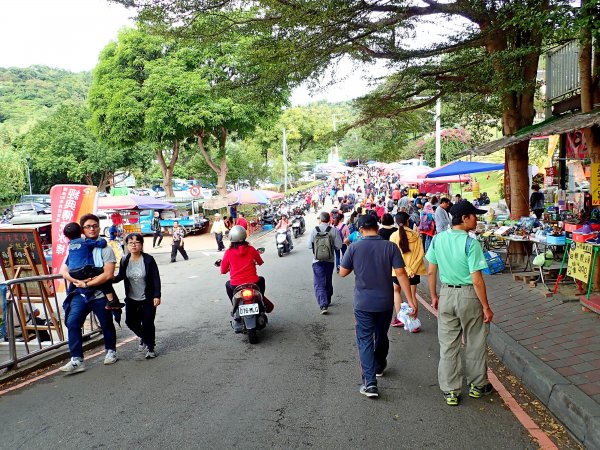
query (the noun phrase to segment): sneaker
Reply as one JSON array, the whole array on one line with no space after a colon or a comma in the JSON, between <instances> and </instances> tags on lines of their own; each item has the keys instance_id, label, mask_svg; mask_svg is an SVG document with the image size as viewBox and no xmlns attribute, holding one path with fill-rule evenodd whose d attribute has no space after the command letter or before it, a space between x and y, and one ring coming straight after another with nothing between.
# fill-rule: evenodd
<instances>
[{"instance_id":1,"label":"sneaker","mask_svg":"<svg viewBox=\"0 0 600 450\"><path fill-rule=\"evenodd\" d=\"M156 358L156 355L154 351L147 350L145 355L145 359L151 359Z\"/></svg>"},{"instance_id":2,"label":"sneaker","mask_svg":"<svg viewBox=\"0 0 600 450\"><path fill-rule=\"evenodd\" d=\"M110 310L118 310L122 309L125 305L125 303L121 303L116 300L112 300L114 301L110 301L106 304L105 309Z\"/></svg>"},{"instance_id":3,"label":"sneaker","mask_svg":"<svg viewBox=\"0 0 600 450\"><path fill-rule=\"evenodd\" d=\"M478 387L473 384L470 384L469 394L469 397L478 399L479 398L484 397L482 396L493 394L494 390L493 386L489 383L481 387Z\"/></svg>"},{"instance_id":4,"label":"sneaker","mask_svg":"<svg viewBox=\"0 0 600 450\"><path fill-rule=\"evenodd\" d=\"M113 364L117 362L118 358L117 352L114 350L108 350L105 357L104 362L105 365L108 365Z\"/></svg>"},{"instance_id":5,"label":"sneaker","mask_svg":"<svg viewBox=\"0 0 600 450\"><path fill-rule=\"evenodd\" d=\"M60 368L59 370L66 373L77 373L85 371L85 365L83 361L77 360L70 360L68 363L61 367Z\"/></svg>"},{"instance_id":6,"label":"sneaker","mask_svg":"<svg viewBox=\"0 0 600 450\"><path fill-rule=\"evenodd\" d=\"M457 406L459 403L460 398L460 394L456 391L451 391L443 394L446 401L447 405L452 406Z\"/></svg>"},{"instance_id":7,"label":"sneaker","mask_svg":"<svg viewBox=\"0 0 600 450\"><path fill-rule=\"evenodd\" d=\"M365 385L361 386L359 392L363 395L364 395L370 398L377 398L379 395L377 386L371 386L365 387Z\"/></svg>"},{"instance_id":8,"label":"sneaker","mask_svg":"<svg viewBox=\"0 0 600 450\"><path fill-rule=\"evenodd\" d=\"M384 372L387 366L387 361L380 369L376 371L376 377L382 377L384 376Z\"/></svg>"},{"instance_id":9,"label":"sneaker","mask_svg":"<svg viewBox=\"0 0 600 450\"><path fill-rule=\"evenodd\" d=\"M394 317L391 323L391 326L394 327L404 327L404 325L401 321L396 318L398 317Z\"/></svg>"},{"instance_id":10,"label":"sneaker","mask_svg":"<svg viewBox=\"0 0 600 450\"><path fill-rule=\"evenodd\" d=\"M326 307L321 307L321 312L319 312L323 315L329 314L328 313L328 308Z\"/></svg>"},{"instance_id":11,"label":"sneaker","mask_svg":"<svg viewBox=\"0 0 600 450\"><path fill-rule=\"evenodd\" d=\"M143 352L147 351L147 347L145 343L140 339L138 346L138 352Z\"/></svg>"}]
</instances>

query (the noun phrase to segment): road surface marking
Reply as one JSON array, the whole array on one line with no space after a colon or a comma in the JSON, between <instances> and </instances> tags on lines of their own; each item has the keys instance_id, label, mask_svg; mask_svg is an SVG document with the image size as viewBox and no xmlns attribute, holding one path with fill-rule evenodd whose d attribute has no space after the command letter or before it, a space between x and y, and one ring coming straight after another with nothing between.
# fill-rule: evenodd
<instances>
[{"instance_id":1,"label":"road surface marking","mask_svg":"<svg viewBox=\"0 0 600 450\"><path fill-rule=\"evenodd\" d=\"M53 370L46 372L40 375L2 390L0 390L0 397L8 393L19 389L27 386L39 380L43 379L60 372L60 368L58 368ZM118 348L124 345L137 339L137 336L133 336L122 341L115 346ZM105 354L105 350L102 350L88 356L88 360L89 359Z\"/></svg>"}]
</instances>

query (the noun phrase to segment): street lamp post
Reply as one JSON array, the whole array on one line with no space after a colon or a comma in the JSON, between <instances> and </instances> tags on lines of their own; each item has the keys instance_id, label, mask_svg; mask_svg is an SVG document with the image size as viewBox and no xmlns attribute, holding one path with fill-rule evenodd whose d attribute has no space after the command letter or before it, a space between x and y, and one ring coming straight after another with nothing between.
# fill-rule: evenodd
<instances>
[{"instance_id":1,"label":"street lamp post","mask_svg":"<svg viewBox=\"0 0 600 450\"><path fill-rule=\"evenodd\" d=\"M435 120L436 131L435 132L435 160L436 168L441 167L441 100L439 97L436 101Z\"/></svg>"},{"instance_id":2,"label":"street lamp post","mask_svg":"<svg viewBox=\"0 0 600 450\"><path fill-rule=\"evenodd\" d=\"M24 159L26 159L27 172L29 189L29 194L32 195L32 186L31 181L30 166L30 162L31 158L28 156Z\"/></svg>"}]
</instances>

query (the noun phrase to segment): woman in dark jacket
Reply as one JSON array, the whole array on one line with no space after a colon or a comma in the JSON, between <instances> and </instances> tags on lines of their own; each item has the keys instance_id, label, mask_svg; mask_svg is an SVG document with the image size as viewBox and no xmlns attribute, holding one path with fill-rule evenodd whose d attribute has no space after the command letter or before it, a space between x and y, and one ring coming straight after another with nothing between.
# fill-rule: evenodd
<instances>
[{"instance_id":1,"label":"woman in dark jacket","mask_svg":"<svg viewBox=\"0 0 600 450\"><path fill-rule=\"evenodd\" d=\"M130 233L125 239L125 243L130 253L122 259L118 274L113 282L117 283L121 281L125 281L126 325L140 338L139 351L145 351L145 359L155 358L155 330L154 321L157 307L161 302L161 284L159 272L155 259L150 255L143 252L143 236L138 233Z\"/></svg>"}]
</instances>

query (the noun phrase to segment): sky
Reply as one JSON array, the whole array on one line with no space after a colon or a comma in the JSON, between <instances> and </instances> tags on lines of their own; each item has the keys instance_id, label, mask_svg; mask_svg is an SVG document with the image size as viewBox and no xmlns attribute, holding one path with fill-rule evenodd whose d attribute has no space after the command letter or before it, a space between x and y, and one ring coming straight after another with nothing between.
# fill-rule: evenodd
<instances>
[{"instance_id":1,"label":"sky","mask_svg":"<svg viewBox=\"0 0 600 450\"><path fill-rule=\"evenodd\" d=\"M106 0L0 0L0 67L27 67L31 65L45 65L77 72L91 70L97 63L99 53L105 45L116 38L119 30L124 27L133 25L133 12L120 5L111 3ZM331 72L345 80L330 87L311 89L305 85L294 90L291 101L293 105L304 104L314 101L323 100L337 102L351 99L365 94L372 88L361 77L365 70L358 70L352 62L344 60ZM330 80L330 76L324 78L324 85Z\"/></svg>"},{"instance_id":2,"label":"sky","mask_svg":"<svg viewBox=\"0 0 600 450\"><path fill-rule=\"evenodd\" d=\"M134 12L118 4L110 3L106 0L0 0L0 67L25 67L36 64L76 71L85 71L93 69L97 63L99 53L105 45L116 38L119 30L124 27L133 25ZM320 87L313 88L306 85L301 86L293 91L291 101L293 105L305 104L313 101L324 100L335 102L345 101L364 95L374 87L363 77L367 75L383 76L387 71L382 64L373 66L360 67L345 58L324 77ZM340 81L329 86L333 74Z\"/></svg>"}]
</instances>

